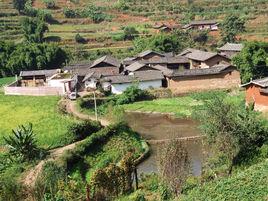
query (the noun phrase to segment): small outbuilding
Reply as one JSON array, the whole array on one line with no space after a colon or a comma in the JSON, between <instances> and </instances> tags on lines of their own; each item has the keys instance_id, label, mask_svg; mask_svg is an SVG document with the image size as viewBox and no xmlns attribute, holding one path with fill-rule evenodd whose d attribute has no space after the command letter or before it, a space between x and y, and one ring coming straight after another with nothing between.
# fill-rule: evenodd
<instances>
[{"instance_id":1,"label":"small outbuilding","mask_svg":"<svg viewBox=\"0 0 268 201\"><path fill-rule=\"evenodd\" d=\"M241 51L243 48L243 44L239 43L226 43L226 44L219 48L218 49L221 55L223 55L229 58L232 58L233 57L240 52L241 52Z\"/></svg>"},{"instance_id":2,"label":"small outbuilding","mask_svg":"<svg viewBox=\"0 0 268 201\"><path fill-rule=\"evenodd\" d=\"M245 84L241 85L242 88L243 86L246 90L246 104L254 103L254 109L260 111L268 111L268 77L265 77L265 78L254 80L251 81Z\"/></svg>"}]
</instances>

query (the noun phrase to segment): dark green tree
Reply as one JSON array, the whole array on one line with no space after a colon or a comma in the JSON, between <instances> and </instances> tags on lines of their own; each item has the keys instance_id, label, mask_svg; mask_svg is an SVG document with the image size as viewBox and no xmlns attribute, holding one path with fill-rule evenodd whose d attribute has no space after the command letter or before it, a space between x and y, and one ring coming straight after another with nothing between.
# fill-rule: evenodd
<instances>
[{"instance_id":1,"label":"dark green tree","mask_svg":"<svg viewBox=\"0 0 268 201\"><path fill-rule=\"evenodd\" d=\"M12 130L13 133L14 134L8 137L4 137L4 140L9 149L9 152L11 155L16 157L16 159L20 159L23 161L27 161L31 160L35 158L39 152L39 148L37 146L37 142L35 138L35 136L32 129L32 125L31 122L28 126L24 126L22 125L18 126L18 128L14 130Z\"/></svg>"},{"instance_id":2,"label":"dark green tree","mask_svg":"<svg viewBox=\"0 0 268 201\"><path fill-rule=\"evenodd\" d=\"M232 14L227 16L226 16L224 20L223 21L220 26L221 28L221 32L222 42L224 43L231 42L231 43L236 41L236 38L237 34L241 33L245 31L245 20L241 18L238 16Z\"/></svg>"},{"instance_id":3,"label":"dark green tree","mask_svg":"<svg viewBox=\"0 0 268 201\"><path fill-rule=\"evenodd\" d=\"M232 59L233 62L237 67L240 72L242 84L248 82L252 79L256 79L261 78L265 76L268 76L268 43L264 42L249 42L244 44L244 47L241 52Z\"/></svg>"},{"instance_id":4,"label":"dark green tree","mask_svg":"<svg viewBox=\"0 0 268 201\"><path fill-rule=\"evenodd\" d=\"M27 1L28 0L13 0L13 4L14 8L18 10L20 14L21 13L24 11L25 5Z\"/></svg>"},{"instance_id":5,"label":"dark green tree","mask_svg":"<svg viewBox=\"0 0 268 201\"><path fill-rule=\"evenodd\" d=\"M136 27L128 26L123 29L124 31L124 39L127 40L132 40L139 35L139 32L134 28Z\"/></svg>"},{"instance_id":6,"label":"dark green tree","mask_svg":"<svg viewBox=\"0 0 268 201\"><path fill-rule=\"evenodd\" d=\"M23 33L26 41L32 43L39 43L43 42L44 33L49 30L46 24L43 19L38 18L34 18L24 17L21 22Z\"/></svg>"}]
</instances>

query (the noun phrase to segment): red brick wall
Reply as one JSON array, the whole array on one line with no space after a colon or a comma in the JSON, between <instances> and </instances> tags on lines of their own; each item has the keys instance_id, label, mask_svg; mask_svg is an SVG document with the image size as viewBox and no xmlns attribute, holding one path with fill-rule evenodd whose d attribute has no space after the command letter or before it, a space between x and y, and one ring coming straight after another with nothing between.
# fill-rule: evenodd
<instances>
[{"instance_id":1,"label":"red brick wall","mask_svg":"<svg viewBox=\"0 0 268 201\"><path fill-rule=\"evenodd\" d=\"M250 84L246 89L246 104L255 102L255 109L263 111L263 110L267 111L268 109L268 95L260 92L261 87L257 86L258 85Z\"/></svg>"},{"instance_id":2,"label":"red brick wall","mask_svg":"<svg viewBox=\"0 0 268 201\"><path fill-rule=\"evenodd\" d=\"M228 73L216 75L196 76L192 77L180 77L169 79L168 80L168 86L174 94L180 94L192 92L197 91L201 91L213 89L226 89L231 88L238 87L240 83L240 75L238 71L235 70L230 73Z\"/></svg>"}]
</instances>

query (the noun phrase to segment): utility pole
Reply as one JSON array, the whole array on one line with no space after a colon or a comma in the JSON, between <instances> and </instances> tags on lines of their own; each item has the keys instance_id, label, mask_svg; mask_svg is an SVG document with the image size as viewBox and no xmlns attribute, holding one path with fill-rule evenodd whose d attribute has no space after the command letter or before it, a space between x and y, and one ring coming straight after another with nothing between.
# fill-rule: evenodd
<instances>
[{"instance_id":1,"label":"utility pole","mask_svg":"<svg viewBox=\"0 0 268 201\"><path fill-rule=\"evenodd\" d=\"M95 112L95 118L97 122L98 120L97 107L96 99L95 88L93 91L94 100Z\"/></svg>"}]
</instances>

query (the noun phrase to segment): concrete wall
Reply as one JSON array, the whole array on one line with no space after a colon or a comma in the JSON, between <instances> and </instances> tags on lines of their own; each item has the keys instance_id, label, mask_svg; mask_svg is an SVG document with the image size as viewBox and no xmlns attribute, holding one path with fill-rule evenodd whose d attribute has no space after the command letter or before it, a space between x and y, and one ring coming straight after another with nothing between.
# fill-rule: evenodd
<instances>
[{"instance_id":1,"label":"concrete wall","mask_svg":"<svg viewBox=\"0 0 268 201\"><path fill-rule=\"evenodd\" d=\"M215 75L198 76L188 77L180 77L170 78L172 79L167 78L168 80L168 86L174 94L181 94L198 91L202 91L214 89L226 89L231 88L238 87L241 82L240 80L240 76L239 71L235 70L231 72Z\"/></svg>"},{"instance_id":2,"label":"concrete wall","mask_svg":"<svg viewBox=\"0 0 268 201\"><path fill-rule=\"evenodd\" d=\"M247 104L252 103L254 103L255 110L262 111L268 111L268 94L260 93L260 89L262 88L256 85L252 84L246 88L246 102Z\"/></svg>"},{"instance_id":3,"label":"concrete wall","mask_svg":"<svg viewBox=\"0 0 268 201\"><path fill-rule=\"evenodd\" d=\"M62 92L62 88L60 87L50 87L46 86L38 87L22 87L6 86L8 87L4 87L4 91L6 95L21 95L38 96L56 95L64 95Z\"/></svg>"},{"instance_id":4,"label":"concrete wall","mask_svg":"<svg viewBox=\"0 0 268 201\"><path fill-rule=\"evenodd\" d=\"M151 87L156 88L158 88L162 87L162 80L155 80L151 81L147 81L139 82L139 88L145 90L143 89L147 89ZM123 83L121 84L113 84L111 85L111 89L112 93L116 94L120 94L127 89L127 87L131 86L132 85L134 84L130 83Z\"/></svg>"}]
</instances>

